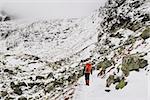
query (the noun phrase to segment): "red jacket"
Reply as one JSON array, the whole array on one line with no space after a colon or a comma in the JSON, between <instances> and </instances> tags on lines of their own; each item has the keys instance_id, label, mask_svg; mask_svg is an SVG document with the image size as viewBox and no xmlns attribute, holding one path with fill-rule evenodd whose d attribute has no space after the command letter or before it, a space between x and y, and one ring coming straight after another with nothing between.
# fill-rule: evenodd
<instances>
[{"instance_id":1,"label":"red jacket","mask_svg":"<svg viewBox=\"0 0 150 100\"><path fill-rule=\"evenodd\" d=\"M84 73L92 73L92 64L88 63L87 63L84 68Z\"/></svg>"}]
</instances>

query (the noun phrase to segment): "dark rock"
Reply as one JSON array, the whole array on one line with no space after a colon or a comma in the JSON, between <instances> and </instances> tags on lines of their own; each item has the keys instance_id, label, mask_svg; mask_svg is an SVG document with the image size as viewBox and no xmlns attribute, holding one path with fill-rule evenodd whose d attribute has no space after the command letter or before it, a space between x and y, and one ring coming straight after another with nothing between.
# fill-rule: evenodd
<instances>
[{"instance_id":1,"label":"dark rock","mask_svg":"<svg viewBox=\"0 0 150 100\"><path fill-rule=\"evenodd\" d=\"M16 86L14 82L11 82L10 85L13 90Z\"/></svg>"},{"instance_id":2,"label":"dark rock","mask_svg":"<svg viewBox=\"0 0 150 100\"><path fill-rule=\"evenodd\" d=\"M116 77L114 80L114 83L113 84L117 83L121 81L120 77Z\"/></svg>"},{"instance_id":3,"label":"dark rock","mask_svg":"<svg viewBox=\"0 0 150 100\"><path fill-rule=\"evenodd\" d=\"M114 75L111 75L107 78L106 83L106 87L110 87L111 84L114 83Z\"/></svg>"},{"instance_id":4,"label":"dark rock","mask_svg":"<svg viewBox=\"0 0 150 100\"><path fill-rule=\"evenodd\" d=\"M16 98L10 97L6 97L5 100L14 100Z\"/></svg>"},{"instance_id":5,"label":"dark rock","mask_svg":"<svg viewBox=\"0 0 150 100\"><path fill-rule=\"evenodd\" d=\"M38 86L39 87L44 85L44 83L39 83L41 82L37 83L28 83L28 87L29 85L31 89L32 88L35 86Z\"/></svg>"},{"instance_id":6,"label":"dark rock","mask_svg":"<svg viewBox=\"0 0 150 100\"><path fill-rule=\"evenodd\" d=\"M10 74L14 74L12 70L6 69L4 69L4 72L6 72Z\"/></svg>"},{"instance_id":7,"label":"dark rock","mask_svg":"<svg viewBox=\"0 0 150 100\"><path fill-rule=\"evenodd\" d=\"M110 92L112 90L106 89L105 90L106 92Z\"/></svg>"},{"instance_id":8,"label":"dark rock","mask_svg":"<svg viewBox=\"0 0 150 100\"><path fill-rule=\"evenodd\" d=\"M36 80L39 79L45 79L45 77L41 76L36 76Z\"/></svg>"},{"instance_id":9,"label":"dark rock","mask_svg":"<svg viewBox=\"0 0 150 100\"><path fill-rule=\"evenodd\" d=\"M130 37L125 41L124 45L129 45L135 43L136 39L136 38L132 36L128 36Z\"/></svg>"},{"instance_id":10,"label":"dark rock","mask_svg":"<svg viewBox=\"0 0 150 100\"><path fill-rule=\"evenodd\" d=\"M137 8L141 6L143 4L139 1L136 1L128 5L131 7Z\"/></svg>"},{"instance_id":11,"label":"dark rock","mask_svg":"<svg viewBox=\"0 0 150 100\"><path fill-rule=\"evenodd\" d=\"M150 28L146 28L142 33L141 36L144 40L150 38Z\"/></svg>"},{"instance_id":12,"label":"dark rock","mask_svg":"<svg viewBox=\"0 0 150 100\"><path fill-rule=\"evenodd\" d=\"M98 62L97 69L103 68L102 69L104 70L111 66L112 66L111 60L110 62L106 57L104 60L99 63Z\"/></svg>"},{"instance_id":13,"label":"dark rock","mask_svg":"<svg viewBox=\"0 0 150 100\"><path fill-rule=\"evenodd\" d=\"M51 91L55 88L53 81L52 83L50 83L46 86L44 90L46 92L44 93L49 93Z\"/></svg>"},{"instance_id":14,"label":"dark rock","mask_svg":"<svg viewBox=\"0 0 150 100\"><path fill-rule=\"evenodd\" d=\"M8 92L7 94L7 91L1 91L1 96L3 97L7 96Z\"/></svg>"},{"instance_id":15,"label":"dark rock","mask_svg":"<svg viewBox=\"0 0 150 100\"><path fill-rule=\"evenodd\" d=\"M33 80L33 78L31 77L28 79Z\"/></svg>"},{"instance_id":16,"label":"dark rock","mask_svg":"<svg viewBox=\"0 0 150 100\"><path fill-rule=\"evenodd\" d=\"M27 100L27 98L25 97L19 97L18 100Z\"/></svg>"},{"instance_id":17,"label":"dark rock","mask_svg":"<svg viewBox=\"0 0 150 100\"><path fill-rule=\"evenodd\" d=\"M22 92L21 88L17 87L13 88L15 94L22 95L23 92Z\"/></svg>"},{"instance_id":18,"label":"dark rock","mask_svg":"<svg viewBox=\"0 0 150 100\"><path fill-rule=\"evenodd\" d=\"M110 37L123 38L122 33L121 35L118 31L118 33L114 35L115 34L111 34Z\"/></svg>"},{"instance_id":19,"label":"dark rock","mask_svg":"<svg viewBox=\"0 0 150 100\"><path fill-rule=\"evenodd\" d=\"M69 97L65 97L64 100L69 100Z\"/></svg>"},{"instance_id":20,"label":"dark rock","mask_svg":"<svg viewBox=\"0 0 150 100\"><path fill-rule=\"evenodd\" d=\"M36 56L35 55L34 60L39 60L40 58Z\"/></svg>"},{"instance_id":21,"label":"dark rock","mask_svg":"<svg viewBox=\"0 0 150 100\"><path fill-rule=\"evenodd\" d=\"M60 86L62 86L64 82L63 77L62 79L58 79L57 81L57 79L54 81L53 82L55 87Z\"/></svg>"},{"instance_id":22,"label":"dark rock","mask_svg":"<svg viewBox=\"0 0 150 100\"><path fill-rule=\"evenodd\" d=\"M47 78L54 78L54 76L52 72L48 74Z\"/></svg>"},{"instance_id":23,"label":"dark rock","mask_svg":"<svg viewBox=\"0 0 150 100\"><path fill-rule=\"evenodd\" d=\"M27 87L27 84L24 82L20 82L16 85L18 86L21 87L19 86L23 86Z\"/></svg>"},{"instance_id":24,"label":"dark rock","mask_svg":"<svg viewBox=\"0 0 150 100\"><path fill-rule=\"evenodd\" d=\"M117 7L119 7L123 4L124 4L126 0L116 0L117 5L118 3Z\"/></svg>"},{"instance_id":25,"label":"dark rock","mask_svg":"<svg viewBox=\"0 0 150 100\"><path fill-rule=\"evenodd\" d=\"M150 15L149 14L145 14L142 20L142 22L150 21Z\"/></svg>"},{"instance_id":26,"label":"dark rock","mask_svg":"<svg viewBox=\"0 0 150 100\"><path fill-rule=\"evenodd\" d=\"M139 68L143 68L147 66L148 65L148 61L141 58L137 55L129 55L125 57L123 57L122 64L122 68L121 69L125 75L126 76L128 76L130 71L135 71L141 69Z\"/></svg>"},{"instance_id":27,"label":"dark rock","mask_svg":"<svg viewBox=\"0 0 150 100\"><path fill-rule=\"evenodd\" d=\"M12 19L11 18L10 16L6 16L4 20L4 21L8 21Z\"/></svg>"},{"instance_id":28,"label":"dark rock","mask_svg":"<svg viewBox=\"0 0 150 100\"><path fill-rule=\"evenodd\" d=\"M115 88L118 90L119 89L123 89L127 84L128 83L124 81L126 80L122 79L116 86Z\"/></svg>"}]
</instances>

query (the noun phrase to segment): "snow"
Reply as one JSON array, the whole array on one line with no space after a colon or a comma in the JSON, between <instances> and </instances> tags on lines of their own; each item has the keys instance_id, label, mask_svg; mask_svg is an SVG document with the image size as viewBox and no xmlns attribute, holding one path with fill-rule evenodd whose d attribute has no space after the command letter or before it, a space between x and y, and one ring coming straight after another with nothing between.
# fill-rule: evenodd
<instances>
[{"instance_id":1,"label":"snow","mask_svg":"<svg viewBox=\"0 0 150 100\"><path fill-rule=\"evenodd\" d=\"M1 40L0 45L0 50L1 52L5 52L6 48L11 46L15 48L9 52L17 54L24 53L34 55L36 55L44 59L54 61L58 60L62 58L68 57L75 54L76 53L81 51L85 48L89 46L89 48L93 49L92 45L97 42L97 35L96 30L97 24L92 22L91 16L88 17L87 18L75 19L58 20L42 21L44 20L22 24L15 22L14 22L16 25L10 23L10 25L8 29L3 28L3 32L8 32L6 31L10 29L13 30L12 26L11 25L14 25L14 30L18 30L9 35L12 35L5 40ZM6 25L2 23L2 28ZM85 54L80 58L82 59L86 54ZM27 42L23 41L27 39ZM44 38L48 38L47 40ZM85 52L88 53L88 52L90 51Z\"/></svg>"},{"instance_id":2,"label":"snow","mask_svg":"<svg viewBox=\"0 0 150 100\"><path fill-rule=\"evenodd\" d=\"M129 83L128 84L123 90L116 90L112 89L110 90L112 91L108 92L103 91L106 89L105 86L105 79L101 79L100 77L97 77L97 71L95 71L90 77L91 83L90 81L90 86L86 86L84 81L84 77L80 78L78 82L79 85L76 88L75 93L73 99L74 100L121 100L150 100L146 97L148 97L148 76L146 76L144 71L139 73L137 72L135 72L131 73L130 77L127 79Z\"/></svg>"},{"instance_id":3,"label":"snow","mask_svg":"<svg viewBox=\"0 0 150 100\"><path fill-rule=\"evenodd\" d=\"M150 87L148 86L150 78L149 72L142 70L138 73L139 72L132 72L128 78L127 76L128 85L122 90L115 90L113 85L110 87L111 91L109 93L105 92L106 78L111 74L117 70L116 68L122 64L122 59L125 55L129 54L142 53L148 53L143 58L147 59L149 64L146 68L150 69L150 38L144 41L142 38L138 38L135 43L125 46L125 49L119 54L117 50L119 50L121 45L128 39L130 35L135 36L139 36L138 32L130 31L132 30L122 28L113 34L119 33L124 37L120 38L114 37L109 37L109 35L106 31L101 38L100 46L96 46L98 39L98 34L100 34L101 30L100 24L103 19L99 17L102 16L98 10L93 12L92 16L88 16L84 18L63 19L51 20L39 20L35 19L30 21L20 20L22 21L1 22L0 25L1 30L0 45L0 67L0 84L0 88L4 90L8 90L10 96L16 96L16 100L19 96L14 94L10 86L10 82L18 83L20 81L26 82L26 84L34 82L43 82L45 87L38 86L34 86L33 88L26 87L22 87L24 94L21 94L28 98L33 97L32 99L47 100L45 99L52 100L51 95L56 94L55 96L60 95L60 91L62 90L66 91L66 88L70 88L68 78L74 74L77 75L82 71L82 64L81 60L84 60L90 57L91 58L95 60L94 62L97 63L102 59L106 57L108 60L113 59L116 64L109 68L116 67L103 79L97 76L98 71L95 71L90 77L91 79L90 86L86 86L84 82L84 77L80 78L76 87L74 96L73 100L120 100L120 98L123 100L134 100L132 99L141 100L150 100L146 97L150 97L148 93ZM56 91L52 91L49 93L45 94L43 89L47 89L47 88L55 79L59 80L64 79L65 88L59 87L55 87ZM110 50L109 54L99 55L96 48L102 48ZM7 73L3 73L6 68L14 71L15 75L10 75ZM41 79L41 80L35 78L39 75L45 77L45 80ZM52 73L54 78L47 78L50 73ZM106 43L106 39L111 41L110 45ZM32 55L40 58L36 61ZM122 70L116 75L121 76L122 74ZM135 13L131 12L133 14L128 14L131 18ZM9 50L5 50L9 47L13 47ZM5 83L6 88L2 88ZM9 35L7 38L4 34ZM54 64L58 61L58 65ZM125 6L125 11L128 11ZM114 44L114 47L109 47ZM149 7L147 4L146 6L148 9ZM130 52L127 50L132 49ZM117 13L121 13L121 10ZM11 56L5 56L8 54ZM53 100L59 100L58 98ZM109 28L109 24L107 28L105 29ZM108 68L106 71L110 70Z\"/></svg>"}]
</instances>

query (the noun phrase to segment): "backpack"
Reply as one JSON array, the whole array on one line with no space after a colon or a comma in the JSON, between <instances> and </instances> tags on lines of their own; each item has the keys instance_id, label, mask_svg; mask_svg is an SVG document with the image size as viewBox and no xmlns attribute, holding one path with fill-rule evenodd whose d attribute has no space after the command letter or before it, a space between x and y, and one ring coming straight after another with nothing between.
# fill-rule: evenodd
<instances>
[{"instance_id":1,"label":"backpack","mask_svg":"<svg viewBox=\"0 0 150 100\"><path fill-rule=\"evenodd\" d=\"M88 62L85 66L85 73L91 73L91 71L92 65L89 63Z\"/></svg>"}]
</instances>

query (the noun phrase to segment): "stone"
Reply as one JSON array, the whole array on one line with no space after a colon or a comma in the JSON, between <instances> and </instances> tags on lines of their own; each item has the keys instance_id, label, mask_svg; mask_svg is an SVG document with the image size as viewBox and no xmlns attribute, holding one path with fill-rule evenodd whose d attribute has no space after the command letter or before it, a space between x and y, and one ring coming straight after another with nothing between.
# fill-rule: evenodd
<instances>
[{"instance_id":1,"label":"stone","mask_svg":"<svg viewBox=\"0 0 150 100\"><path fill-rule=\"evenodd\" d=\"M21 89L22 88L16 87L13 89L15 94L22 95L22 93L23 93Z\"/></svg>"},{"instance_id":2,"label":"stone","mask_svg":"<svg viewBox=\"0 0 150 100\"><path fill-rule=\"evenodd\" d=\"M140 36L144 39L144 40L149 38L150 36L150 28L146 28L142 33Z\"/></svg>"},{"instance_id":3,"label":"stone","mask_svg":"<svg viewBox=\"0 0 150 100\"><path fill-rule=\"evenodd\" d=\"M10 97L6 97L5 100L14 100L16 98Z\"/></svg>"},{"instance_id":4,"label":"stone","mask_svg":"<svg viewBox=\"0 0 150 100\"><path fill-rule=\"evenodd\" d=\"M131 36L130 35L126 41L125 41L124 45L129 45L135 43L136 39L135 37Z\"/></svg>"},{"instance_id":5,"label":"stone","mask_svg":"<svg viewBox=\"0 0 150 100\"><path fill-rule=\"evenodd\" d=\"M8 92L7 94L7 91L1 91L1 96L3 97L7 96Z\"/></svg>"},{"instance_id":6,"label":"stone","mask_svg":"<svg viewBox=\"0 0 150 100\"><path fill-rule=\"evenodd\" d=\"M111 84L114 83L114 75L111 75L107 78L106 83L106 87L110 87Z\"/></svg>"},{"instance_id":7,"label":"stone","mask_svg":"<svg viewBox=\"0 0 150 100\"><path fill-rule=\"evenodd\" d=\"M45 93L49 93L51 91L55 88L54 83L49 83L45 88L45 90L44 88Z\"/></svg>"},{"instance_id":8,"label":"stone","mask_svg":"<svg viewBox=\"0 0 150 100\"><path fill-rule=\"evenodd\" d=\"M129 4L130 8L131 7L137 8L141 6L143 4L139 1L135 1L135 2Z\"/></svg>"},{"instance_id":9,"label":"stone","mask_svg":"<svg viewBox=\"0 0 150 100\"><path fill-rule=\"evenodd\" d=\"M35 86L38 86L39 87L44 85L44 83L39 83L41 82L37 83L39 82L35 83L28 83L28 87L29 85L31 89L32 88Z\"/></svg>"},{"instance_id":10,"label":"stone","mask_svg":"<svg viewBox=\"0 0 150 100\"><path fill-rule=\"evenodd\" d=\"M106 58L102 61L100 62L99 62L97 66L97 70L99 70L101 68L104 70L109 67L112 66L111 61Z\"/></svg>"},{"instance_id":11,"label":"stone","mask_svg":"<svg viewBox=\"0 0 150 100\"><path fill-rule=\"evenodd\" d=\"M6 16L4 20L4 21L8 21L12 19L11 18L10 16Z\"/></svg>"},{"instance_id":12,"label":"stone","mask_svg":"<svg viewBox=\"0 0 150 100\"><path fill-rule=\"evenodd\" d=\"M10 85L12 89L16 87L15 83L13 82L11 82Z\"/></svg>"},{"instance_id":13,"label":"stone","mask_svg":"<svg viewBox=\"0 0 150 100\"><path fill-rule=\"evenodd\" d=\"M54 78L54 76L52 72L50 72L47 77L48 78Z\"/></svg>"},{"instance_id":14,"label":"stone","mask_svg":"<svg viewBox=\"0 0 150 100\"><path fill-rule=\"evenodd\" d=\"M27 84L24 82L18 82L17 86L20 86L18 87L23 86L27 87Z\"/></svg>"},{"instance_id":15,"label":"stone","mask_svg":"<svg viewBox=\"0 0 150 100\"><path fill-rule=\"evenodd\" d=\"M112 90L106 89L105 90L106 92L110 92Z\"/></svg>"},{"instance_id":16,"label":"stone","mask_svg":"<svg viewBox=\"0 0 150 100\"><path fill-rule=\"evenodd\" d=\"M6 69L4 69L4 72L6 72L10 74L14 74L12 70Z\"/></svg>"},{"instance_id":17,"label":"stone","mask_svg":"<svg viewBox=\"0 0 150 100\"><path fill-rule=\"evenodd\" d=\"M148 61L146 60L145 60L137 55L129 55L125 57L124 56L122 62L122 66L121 70L122 70L125 76L128 76L130 71L134 71L135 70L136 71L140 69L141 68L143 68L147 66L148 65Z\"/></svg>"},{"instance_id":18,"label":"stone","mask_svg":"<svg viewBox=\"0 0 150 100\"><path fill-rule=\"evenodd\" d=\"M45 79L45 77L41 76L36 76L36 80L39 79Z\"/></svg>"},{"instance_id":19,"label":"stone","mask_svg":"<svg viewBox=\"0 0 150 100\"><path fill-rule=\"evenodd\" d=\"M19 97L18 100L27 100L27 98L25 97Z\"/></svg>"},{"instance_id":20,"label":"stone","mask_svg":"<svg viewBox=\"0 0 150 100\"><path fill-rule=\"evenodd\" d=\"M123 89L127 84L128 83L124 81L126 80L122 79L116 86L115 88L118 90L119 89Z\"/></svg>"}]
</instances>

